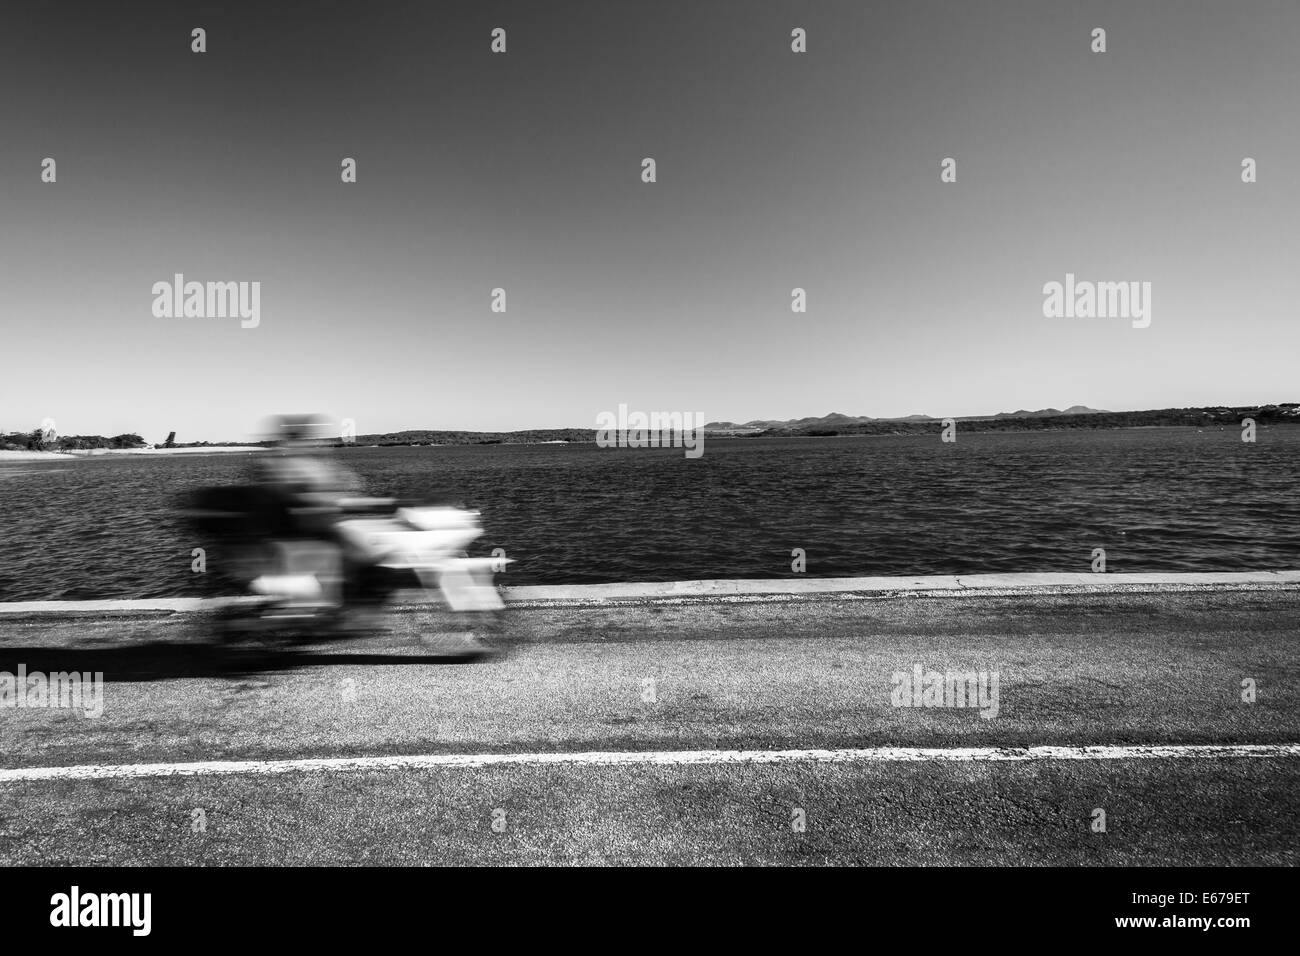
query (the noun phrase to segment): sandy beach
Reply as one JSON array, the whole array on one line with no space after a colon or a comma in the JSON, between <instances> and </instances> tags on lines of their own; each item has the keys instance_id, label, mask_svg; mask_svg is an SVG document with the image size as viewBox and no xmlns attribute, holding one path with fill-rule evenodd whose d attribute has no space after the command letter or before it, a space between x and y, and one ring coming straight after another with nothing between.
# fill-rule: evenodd
<instances>
[{"instance_id":1,"label":"sandy beach","mask_svg":"<svg viewBox=\"0 0 1300 956\"><path fill-rule=\"evenodd\" d=\"M144 455L148 456L159 455L208 454L248 452L259 452L267 449L259 446L204 446L196 447L121 449L98 449L78 450L68 453L75 457L94 457L102 455Z\"/></svg>"},{"instance_id":2,"label":"sandy beach","mask_svg":"<svg viewBox=\"0 0 1300 956\"><path fill-rule=\"evenodd\" d=\"M68 452L57 452L14 450L0 450L0 462L9 461L30 461L63 460L111 455L166 455L253 452L265 451L261 446L206 446L204 447L119 449L87 449Z\"/></svg>"},{"instance_id":3,"label":"sandy beach","mask_svg":"<svg viewBox=\"0 0 1300 956\"><path fill-rule=\"evenodd\" d=\"M69 454L53 452L18 450L0 450L0 462L7 461L37 461L67 459L75 457Z\"/></svg>"}]
</instances>

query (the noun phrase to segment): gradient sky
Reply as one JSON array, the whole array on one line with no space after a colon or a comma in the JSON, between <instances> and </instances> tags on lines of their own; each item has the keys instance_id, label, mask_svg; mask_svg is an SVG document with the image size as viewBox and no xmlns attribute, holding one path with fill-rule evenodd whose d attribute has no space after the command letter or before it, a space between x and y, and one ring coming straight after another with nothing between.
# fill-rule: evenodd
<instances>
[{"instance_id":1,"label":"gradient sky","mask_svg":"<svg viewBox=\"0 0 1300 956\"><path fill-rule=\"evenodd\" d=\"M1113 409L1298 401L1300 341L1300 3L1278 2L643 2L391 3L353 4L8 4L0 16L0 430L28 430L50 416L63 434L139 433L151 440L242 440L271 412L316 410L355 419L360 433L412 428L592 427L601 409L700 411L711 421L828 414L964 415L1079 403ZM237 319L155 319L151 286L179 271L189 279L261 281L261 326L242 330ZM1043 285L1069 272L1084 279L1152 282L1152 324L1042 317ZM508 29L508 54L489 53L489 31ZM359 183L339 182L342 157L358 159ZM208 29L208 53L190 53L191 27ZM1092 27L1108 29L1108 53L1089 52ZM1259 183L1240 183L1242 157L1258 160ZM790 53L792 27L808 30L808 54ZM808 314L791 314L790 289L807 289ZM940 160L957 158L958 182L939 183ZM43 157L58 160L58 184L39 182ZM490 289L507 289L508 313L489 311ZM639 181L644 156L658 160L658 183Z\"/></svg>"}]
</instances>

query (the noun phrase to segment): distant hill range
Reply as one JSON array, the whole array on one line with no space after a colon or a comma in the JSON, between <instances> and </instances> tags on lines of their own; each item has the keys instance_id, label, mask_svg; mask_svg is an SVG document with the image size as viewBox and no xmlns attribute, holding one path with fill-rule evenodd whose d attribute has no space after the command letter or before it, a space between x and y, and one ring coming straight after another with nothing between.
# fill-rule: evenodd
<instances>
[{"instance_id":1,"label":"distant hill range","mask_svg":"<svg viewBox=\"0 0 1300 956\"><path fill-rule=\"evenodd\" d=\"M1250 416L1260 425L1275 423L1300 424L1300 402L1279 405L1187 408L1124 412L1115 412L1076 405L1060 410L1054 408L1005 412L987 416L953 416L965 432L1084 428L1108 428L1168 426L1239 426L1242 419ZM744 438L928 433L936 430L944 418L920 414L888 419L834 413L824 416L779 421L758 420L742 423L716 421L704 425L705 436ZM550 442L595 442L596 429L562 428L506 432L415 430L356 436L356 445L515 444Z\"/></svg>"},{"instance_id":2,"label":"distant hill range","mask_svg":"<svg viewBox=\"0 0 1300 956\"><path fill-rule=\"evenodd\" d=\"M1257 424L1282 423L1300 423L1300 402L1273 405L1228 407L1223 406L1116 412L1076 405L1062 410L1050 408L1031 411L1023 409L986 416L950 416L967 431L1004 431L1076 428L1105 428L1174 426L1239 425L1243 418L1252 417ZM825 416L782 421L756 420L740 424L732 422L713 422L705 425L706 435L745 437L866 435L875 434L905 434L931 431L945 418L925 415L915 415L886 419L832 413Z\"/></svg>"},{"instance_id":3,"label":"distant hill range","mask_svg":"<svg viewBox=\"0 0 1300 956\"><path fill-rule=\"evenodd\" d=\"M714 431L733 430L795 430L811 428L840 427L869 423L887 422L939 422L944 418L925 415L912 415L893 418L875 418L867 416L850 416L839 413L832 413L825 416L786 420L756 420L740 424L732 422L712 422L705 425L706 430ZM991 416L953 416L955 421L973 421L1030 418L1045 418L1066 415L1101 414L1113 414L1104 410L1077 405L1062 410L1052 408L1030 411L1021 409L1013 412L1001 412Z\"/></svg>"},{"instance_id":4,"label":"distant hill range","mask_svg":"<svg viewBox=\"0 0 1300 956\"><path fill-rule=\"evenodd\" d=\"M1156 427L1160 426L1239 427L1243 418L1253 418L1258 425L1300 424L1300 402L1255 406L1175 408L1117 413L1078 405L1063 409L1020 410L987 416L952 416L963 432L1090 428ZM807 437L931 433L938 429L944 417L917 415L886 419L832 413L825 416L778 421L756 420L740 424L724 420L704 425L705 436L754 438L803 436ZM356 436L356 446L576 443L595 442L596 428L558 428L499 432L452 430L412 430ZM36 450L59 451L102 448L152 448L136 433L105 438L101 436L67 436L47 440L38 428L30 433L0 433L0 450ZM266 446L269 442L175 442L174 431L157 448L200 448L214 444L226 446Z\"/></svg>"}]
</instances>

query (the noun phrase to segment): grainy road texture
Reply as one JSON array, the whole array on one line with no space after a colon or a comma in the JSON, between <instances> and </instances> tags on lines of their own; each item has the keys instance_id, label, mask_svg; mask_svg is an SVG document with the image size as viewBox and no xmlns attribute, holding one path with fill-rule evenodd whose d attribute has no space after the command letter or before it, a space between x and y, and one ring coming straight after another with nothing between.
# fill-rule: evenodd
<instances>
[{"instance_id":1,"label":"grainy road texture","mask_svg":"<svg viewBox=\"0 0 1300 956\"><path fill-rule=\"evenodd\" d=\"M487 660L459 661L455 639L431 639L446 623L423 609L398 612L391 632L377 637L231 648L212 643L210 619L199 613L0 618L0 672L103 671L106 683L102 718L56 709L0 709L3 768L401 754L823 748L1300 743L1299 590L1207 590L1172 593L857 597L830 595L803 599L644 601L579 607L527 606L510 614L511 646ZM0 862L8 864L149 863L881 863L1296 864L1299 759L1214 759L665 766L567 766L305 771L148 779L27 781L0 783ZM928 670L998 671L998 716L984 719L977 709L893 707L893 673ZM1255 703L1241 700L1245 679L1256 682ZM1095 832L1096 810L1105 810L1106 832Z\"/></svg>"}]
</instances>

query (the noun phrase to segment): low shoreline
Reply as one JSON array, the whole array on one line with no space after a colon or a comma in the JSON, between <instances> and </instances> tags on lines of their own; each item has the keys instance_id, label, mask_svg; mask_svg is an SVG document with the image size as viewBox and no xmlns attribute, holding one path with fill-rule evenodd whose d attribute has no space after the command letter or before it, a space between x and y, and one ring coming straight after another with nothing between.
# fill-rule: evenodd
<instances>
[{"instance_id":1,"label":"low shoreline","mask_svg":"<svg viewBox=\"0 0 1300 956\"><path fill-rule=\"evenodd\" d=\"M990 420L955 419L961 434L968 436L994 434L1018 435L1040 433L1184 429L1229 431L1239 427L1238 423L1225 421L1125 424L1058 424L1049 419L1028 419L1006 420L989 428ZM511 440L528 431L502 433L474 433L479 438L457 440L448 436L461 433L436 432L437 438L420 437L415 440L393 440L390 435L359 436L355 442L322 444L323 448L345 449L376 448L568 445L583 446L598 444L594 436L539 440ZM701 441L752 441L794 439L884 439L936 434L943 421L938 419L924 422L883 422L869 430L813 432L752 432L703 430ZM211 454L267 451L268 447L259 445L212 445L177 448L79 449L62 451L0 450L0 461L48 461L114 455L162 455ZM1260 422L1259 427L1266 428L1276 425L1300 429L1300 416L1289 416L1285 419ZM543 430L547 433L579 430Z\"/></svg>"}]
</instances>

